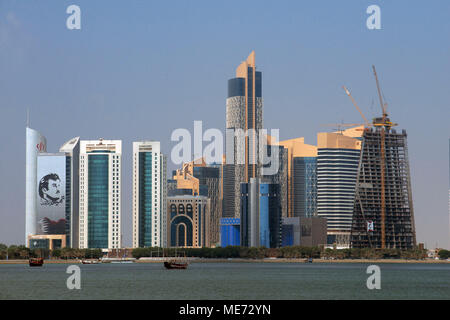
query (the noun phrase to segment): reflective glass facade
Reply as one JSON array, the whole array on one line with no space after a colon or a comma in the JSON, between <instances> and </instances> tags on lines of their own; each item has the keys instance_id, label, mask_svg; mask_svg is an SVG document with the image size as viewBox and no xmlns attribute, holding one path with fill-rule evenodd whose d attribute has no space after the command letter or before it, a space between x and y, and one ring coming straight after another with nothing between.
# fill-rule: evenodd
<instances>
[{"instance_id":1,"label":"reflective glass facade","mask_svg":"<svg viewBox=\"0 0 450 320\"><path fill-rule=\"evenodd\" d=\"M148 247L152 246L152 152L140 152L139 155L139 218L139 247Z\"/></svg>"},{"instance_id":2,"label":"reflective glass facade","mask_svg":"<svg viewBox=\"0 0 450 320\"><path fill-rule=\"evenodd\" d=\"M90 154L88 157L88 168L89 172L88 179L89 192L88 199L88 248L108 248L108 236L109 192L109 159L108 155L98 154Z\"/></svg>"},{"instance_id":3,"label":"reflective glass facade","mask_svg":"<svg viewBox=\"0 0 450 320\"><path fill-rule=\"evenodd\" d=\"M232 246L240 246L240 219L236 218L221 218L220 223L221 247Z\"/></svg>"},{"instance_id":4,"label":"reflective glass facade","mask_svg":"<svg viewBox=\"0 0 450 320\"><path fill-rule=\"evenodd\" d=\"M317 157L295 157L293 163L293 191L294 195L293 199L294 205L294 217L311 217L315 215L317 208Z\"/></svg>"}]
</instances>

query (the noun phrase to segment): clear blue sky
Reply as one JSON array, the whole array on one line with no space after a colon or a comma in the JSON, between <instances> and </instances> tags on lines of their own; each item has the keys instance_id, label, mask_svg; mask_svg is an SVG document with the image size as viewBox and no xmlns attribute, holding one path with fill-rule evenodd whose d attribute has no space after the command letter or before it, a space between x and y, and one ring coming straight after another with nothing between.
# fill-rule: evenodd
<instances>
[{"instance_id":1,"label":"clear blue sky","mask_svg":"<svg viewBox=\"0 0 450 320\"><path fill-rule=\"evenodd\" d=\"M53 152L74 135L86 139L123 139L123 221L124 245L131 245L131 165L132 141L140 139L160 139L167 154L174 145L170 140L171 132L178 127L193 130L193 120L203 120L205 128L224 128L227 80L234 76L235 68L254 49L258 69L263 72L264 128L280 128L280 139L304 136L308 143L316 144L316 132L330 130L329 123L360 123L361 118L340 86L347 85L368 118L380 113L371 65L376 65L391 118L408 132L417 239L430 247L449 247L449 214L448 210L450 87L450 1L445 1L221 1L18 1L0 0L0 206L0 243L23 243L25 216L25 140L26 108L31 109L31 127L48 137L48 151ZM81 30L68 30L66 9L71 3L81 6ZM368 30L366 9L371 3L381 6L381 30Z\"/></svg>"}]
</instances>

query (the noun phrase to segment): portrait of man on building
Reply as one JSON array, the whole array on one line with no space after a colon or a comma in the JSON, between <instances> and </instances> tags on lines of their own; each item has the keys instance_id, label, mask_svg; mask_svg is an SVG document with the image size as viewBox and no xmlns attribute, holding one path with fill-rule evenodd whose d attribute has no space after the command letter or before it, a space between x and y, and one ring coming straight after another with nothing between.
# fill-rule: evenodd
<instances>
[{"instance_id":1,"label":"portrait of man on building","mask_svg":"<svg viewBox=\"0 0 450 320\"><path fill-rule=\"evenodd\" d=\"M40 199L40 204L43 205L53 206L57 206L63 202L64 198L64 194L61 189L61 180L58 175L54 173L51 173L46 175L41 179L39 183L38 192Z\"/></svg>"}]
</instances>

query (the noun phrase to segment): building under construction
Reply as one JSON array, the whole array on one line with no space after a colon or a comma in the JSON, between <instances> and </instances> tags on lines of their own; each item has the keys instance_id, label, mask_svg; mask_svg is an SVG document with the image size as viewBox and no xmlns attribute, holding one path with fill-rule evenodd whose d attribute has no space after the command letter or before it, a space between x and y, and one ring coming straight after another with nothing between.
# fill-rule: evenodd
<instances>
[{"instance_id":1,"label":"building under construction","mask_svg":"<svg viewBox=\"0 0 450 320\"><path fill-rule=\"evenodd\" d=\"M382 118L375 118L372 124L368 125L363 134L363 138L357 177L356 190L351 235L351 247L356 248L370 247L375 248L386 248L411 249L415 247L416 243L413 206L406 131L396 132L392 127L396 125L390 121L387 116L386 105L383 101L375 69L373 68L377 84L378 92L383 113Z\"/></svg>"},{"instance_id":2,"label":"building under construction","mask_svg":"<svg viewBox=\"0 0 450 320\"><path fill-rule=\"evenodd\" d=\"M384 128L375 127L364 131L363 140L358 172L354 211L352 223L351 242L352 247L357 248L368 247L383 248L413 249L416 243L409 167L407 143L407 135L405 131L398 133L392 129L383 133ZM380 161L382 156L385 161ZM384 138L384 149L382 146Z\"/></svg>"}]
</instances>

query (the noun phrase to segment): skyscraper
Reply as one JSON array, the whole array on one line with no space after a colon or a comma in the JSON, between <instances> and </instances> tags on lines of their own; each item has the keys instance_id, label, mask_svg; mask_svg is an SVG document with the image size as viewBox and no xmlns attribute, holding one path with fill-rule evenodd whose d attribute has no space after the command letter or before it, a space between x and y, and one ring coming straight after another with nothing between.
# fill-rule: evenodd
<instances>
[{"instance_id":1,"label":"skyscraper","mask_svg":"<svg viewBox=\"0 0 450 320\"><path fill-rule=\"evenodd\" d=\"M224 167L224 177L223 190L224 204L223 217L239 217L240 213L240 184L249 182L250 178L259 178L261 166L258 157L258 146L259 130L262 129L263 120L262 77L262 72L256 71L255 56L254 50L248 57L247 60L241 63L236 70L236 77L228 80L228 95L226 103L226 127L227 131L226 144L226 163Z\"/></svg>"},{"instance_id":2,"label":"skyscraper","mask_svg":"<svg viewBox=\"0 0 450 320\"><path fill-rule=\"evenodd\" d=\"M283 217L310 217L316 214L317 182L317 146L306 144L303 137L281 141L278 143L287 149L288 179L287 183L288 197L287 214Z\"/></svg>"},{"instance_id":3,"label":"skyscraper","mask_svg":"<svg viewBox=\"0 0 450 320\"><path fill-rule=\"evenodd\" d=\"M122 145L121 140L100 140L80 141L80 190L79 227L79 248L92 248L113 249L121 247L121 161Z\"/></svg>"},{"instance_id":4,"label":"skyscraper","mask_svg":"<svg viewBox=\"0 0 450 320\"><path fill-rule=\"evenodd\" d=\"M282 228L281 209L279 193L279 185L275 184L262 182L260 178L251 178L249 183L241 183L241 197L242 199L240 223L241 221L241 245L249 247L258 247L263 246L269 248L273 248L281 246L282 241Z\"/></svg>"},{"instance_id":5,"label":"skyscraper","mask_svg":"<svg viewBox=\"0 0 450 320\"><path fill-rule=\"evenodd\" d=\"M352 224L353 211L355 196L356 181L361 147L361 142L359 139L346 136L340 133L318 133L317 180L317 213L319 217L323 217L327 219L328 245L336 244L337 247L344 247L348 248L350 245L350 235Z\"/></svg>"},{"instance_id":6,"label":"skyscraper","mask_svg":"<svg viewBox=\"0 0 450 320\"><path fill-rule=\"evenodd\" d=\"M36 186L37 184L37 155L41 152L46 152L46 138L37 131L26 126L26 184L25 207L25 243L28 243L28 236L36 234L37 218Z\"/></svg>"},{"instance_id":7,"label":"skyscraper","mask_svg":"<svg viewBox=\"0 0 450 320\"><path fill-rule=\"evenodd\" d=\"M412 196L406 131L398 132L388 126L384 127L378 126L377 117L374 121L374 127L364 131L362 148L357 177L356 199L354 209L351 242L352 247L358 248L365 247L382 248L411 249L416 246L416 239Z\"/></svg>"},{"instance_id":8,"label":"skyscraper","mask_svg":"<svg viewBox=\"0 0 450 320\"><path fill-rule=\"evenodd\" d=\"M133 248L146 247L167 246L165 230L166 225L166 161L164 156L161 152L160 141L143 141L141 142L133 142Z\"/></svg>"},{"instance_id":9,"label":"skyscraper","mask_svg":"<svg viewBox=\"0 0 450 320\"><path fill-rule=\"evenodd\" d=\"M66 206L65 210L66 216L66 233L68 237L67 242L67 246L75 248L78 248L79 244L79 168L80 146L80 137L76 137L71 139L62 145L59 151L66 154L66 200Z\"/></svg>"},{"instance_id":10,"label":"skyscraper","mask_svg":"<svg viewBox=\"0 0 450 320\"><path fill-rule=\"evenodd\" d=\"M185 195L189 194L194 196L197 195L207 196L210 201L210 208L209 235L208 235L210 244L214 246L219 244L220 236L219 226L222 209L222 202L220 198L221 182L221 167L215 164L207 165L203 158L184 164L182 168L175 171L174 172L173 178L177 185L175 190L173 190L168 194L172 196L179 195Z\"/></svg>"}]
</instances>

